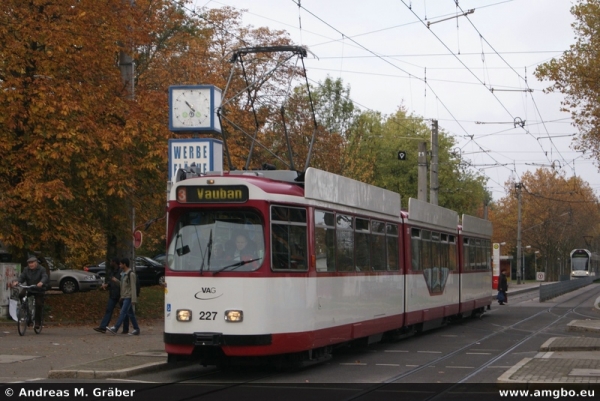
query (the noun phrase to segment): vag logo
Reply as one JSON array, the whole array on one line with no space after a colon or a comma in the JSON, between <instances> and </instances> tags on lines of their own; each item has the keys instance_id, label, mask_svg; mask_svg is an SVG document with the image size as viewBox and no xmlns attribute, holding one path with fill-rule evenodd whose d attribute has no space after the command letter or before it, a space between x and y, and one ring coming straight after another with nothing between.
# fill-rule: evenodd
<instances>
[{"instance_id":1,"label":"vag logo","mask_svg":"<svg viewBox=\"0 0 600 401\"><path fill-rule=\"evenodd\" d=\"M224 294L217 294L217 289L214 287L203 287L195 294L195 298L201 300L208 300L215 299L223 295Z\"/></svg>"}]
</instances>

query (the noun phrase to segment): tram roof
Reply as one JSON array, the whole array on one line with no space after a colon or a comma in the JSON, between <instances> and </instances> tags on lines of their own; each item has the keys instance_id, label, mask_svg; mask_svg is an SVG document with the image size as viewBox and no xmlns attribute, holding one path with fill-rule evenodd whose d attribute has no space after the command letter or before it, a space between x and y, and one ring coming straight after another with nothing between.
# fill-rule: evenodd
<instances>
[{"instance_id":1,"label":"tram roof","mask_svg":"<svg viewBox=\"0 0 600 401\"><path fill-rule=\"evenodd\" d=\"M409 198L408 220L418 222L439 226L453 230L456 230L458 226L458 213L452 210L444 208L440 206L418 200L414 198Z\"/></svg>"},{"instance_id":2,"label":"tram roof","mask_svg":"<svg viewBox=\"0 0 600 401\"><path fill-rule=\"evenodd\" d=\"M479 218L474 216L463 214L462 217L462 228L461 230L463 234L472 235L478 235L482 236L491 237L493 232L493 227L491 221Z\"/></svg>"},{"instance_id":3,"label":"tram roof","mask_svg":"<svg viewBox=\"0 0 600 401\"><path fill-rule=\"evenodd\" d=\"M305 189L305 198L328 202L386 214L392 216L399 216L401 208L400 195L394 192L345 177L310 167L306 171L304 179Z\"/></svg>"}]
</instances>

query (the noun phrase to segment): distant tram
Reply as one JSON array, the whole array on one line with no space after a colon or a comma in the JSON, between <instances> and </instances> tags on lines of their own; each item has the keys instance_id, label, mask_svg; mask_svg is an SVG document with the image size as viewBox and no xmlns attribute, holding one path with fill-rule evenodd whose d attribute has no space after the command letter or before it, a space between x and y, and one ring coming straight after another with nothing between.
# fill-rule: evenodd
<instances>
[{"instance_id":1,"label":"distant tram","mask_svg":"<svg viewBox=\"0 0 600 401\"><path fill-rule=\"evenodd\" d=\"M600 258L598 254L593 253L586 249L576 249L570 252L571 268L571 277L576 278L582 278L590 276L596 276L600 263Z\"/></svg>"}]
</instances>

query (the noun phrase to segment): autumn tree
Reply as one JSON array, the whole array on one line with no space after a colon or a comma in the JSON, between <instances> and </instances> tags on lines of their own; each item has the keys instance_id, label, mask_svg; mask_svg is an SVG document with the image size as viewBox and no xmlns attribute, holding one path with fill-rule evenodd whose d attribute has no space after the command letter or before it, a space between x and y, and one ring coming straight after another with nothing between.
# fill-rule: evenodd
<instances>
[{"instance_id":1,"label":"autumn tree","mask_svg":"<svg viewBox=\"0 0 600 401\"><path fill-rule=\"evenodd\" d=\"M590 151L596 160L600 160L600 104L598 100L600 96L600 88L597 84L600 80L600 38L598 34L600 30L600 0L577 0L571 10L576 22L572 24L575 34L576 42L557 59L555 58L541 65L536 69L535 74L538 78L553 81L552 85L545 90L549 92L559 92L565 95L562 105L562 110L571 113L574 123L582 134L577 140L576 149Z\"/></svg>"},{"instance_id":2,"label":"autumn tree","mask_svg":"<svg viewBox=\"0 0 600 401\"><path fill-rule=\"evenodd\" d=\"M172 135L167 128L167 94L169 85L209 83L224 87L230 67L225 56L238 46L286 42L276 32L239 26L240 14L230 8L197 14L182 2L138 0L134 4L120 0L43 3L6 0L0 7L0 39L2 43L0 69L0 150L3 156L0 162L0 218L4 223L0 228L0 238L11 246L18 259L26 253L36 250L78 266L106 255L106 249L124 251L131 243L131 209L136 208L136 222L159 221L164 212L166 182L167 141ZM122 80L117 57L122 51L130 54L136 66L132 89ZM164 240L164 228L156 224L148 229L155 245ZM244 83L239 79L233 83L232 90L236 90Z\"/></svg>"},{"instance_id":3,"label":"autumn tree","mask_svg":"<svg viewBox=\"0 0 600 401\"><path fill-rule=\"evenodd\" d=\"M600 243L600 213L597 206L598 199L588 184L578 177L568 177L551 169L541 168L533 172L527 172L521 177L522 189L521 201L522 213L521 230L523 247L530 246L529 251L525 252L526 268L526 277L532 278L535 253L537 250L540 256L536 263L539 270L548 269L549 280L558 280L558 274L565 274L564 266L571 250L577 248L596 248ZM518 218L518 203L514 181L510 181L505 184L508 195L498 201L491 218L494 228L494 238L496 242L507 242L506 249L515 249L516 245Z\"/></svg>"},{"instance_id":4,"label":"autumn tree","mask_svg":"<svg viewBox=\"0 0 600 401\"><path fill-rule=\"evenodd\" d=\"M426 142L430 151L431 143L431 128L422 118L409 114L404 108L399 108L396 113L390 116L383 116L379 113L369 112L360 113L350 128L345 156L348 175L353 178L373 184L401 194L403 207L407 207L409 197L418 198L418 171L417 158L419 142ZM481 206L486 196L484 177L470 170L457 154L453 152L454 139L441 130L439 134L438 145L439 169L438 167L439 194L438 201L439 205L457 211L482 217ZM407 160L398 160L397 153L401 150L407 153Z\"/></svg>"}]
</instances>

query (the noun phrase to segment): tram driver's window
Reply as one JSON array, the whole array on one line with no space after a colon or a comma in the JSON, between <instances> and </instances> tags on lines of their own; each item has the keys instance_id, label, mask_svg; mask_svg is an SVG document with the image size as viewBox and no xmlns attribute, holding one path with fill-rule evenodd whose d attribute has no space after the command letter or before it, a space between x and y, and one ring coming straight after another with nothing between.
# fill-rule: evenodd
<instances>
[{"instance_id":1,"label":"tram driver's window","mask_svg":"<svg viewBox=\"0 0 600 401\"><path fill-rule=\"evenodd\" d=\"M306 215L306 209L285 207L281 206L272 206L271 211L271 244L272 266L273 270L307 270L307 238Z\"/></svg>"}]
</instances>

